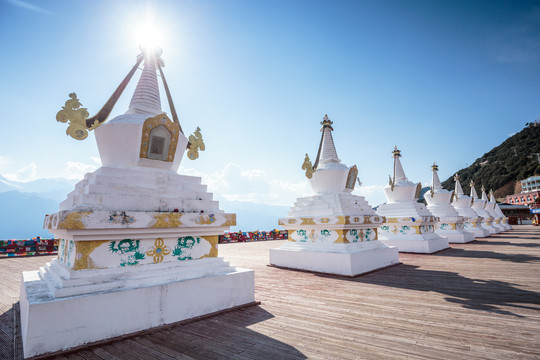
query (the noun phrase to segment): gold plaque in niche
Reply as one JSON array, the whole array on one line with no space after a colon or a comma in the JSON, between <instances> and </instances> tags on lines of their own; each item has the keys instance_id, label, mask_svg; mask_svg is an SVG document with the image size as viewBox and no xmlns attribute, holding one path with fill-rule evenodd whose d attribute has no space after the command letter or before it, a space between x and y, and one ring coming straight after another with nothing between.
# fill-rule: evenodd
<instances>
[{"instance_id":1,"label":"gold plaque in niche","mask_svg":"<svg viewBox=\"0 0 540 360\"><path fill-rule=\"evenodd\" d=\"M161 114L147 119L146 119L143 125L140 152L140 158L145 158L153 160L158 160L170 162L174 161L174 156L177 146L179 134L179 129L178 125L171 121L166 114ZM166 147L168 138L167 133L170 134L170 140L168 146Z\"/></svg>"}]
</instances>

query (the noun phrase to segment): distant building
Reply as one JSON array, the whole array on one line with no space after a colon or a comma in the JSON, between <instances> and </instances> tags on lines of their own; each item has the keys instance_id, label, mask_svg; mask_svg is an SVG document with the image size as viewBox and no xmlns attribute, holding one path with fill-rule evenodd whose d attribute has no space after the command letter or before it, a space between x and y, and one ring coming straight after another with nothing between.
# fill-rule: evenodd
<instances>
[{"instance_id":1,"label":"distant building","mask_svg":"<svg viewBox=\"0 0 540 360\"><path fill-rule=\"evenodd\" d=\"M540 196L540 176L533 176L528 178L521 181L522 189L522 193L518 194L508 195L506 203L514 205L528 205L535 202Z\"/></svg>"},{"instance_id":2,"label":"distant building","mask_svg":"<svg viewBox=\"0 0 540 360\"><path fill-rule=\"evenodd\" d=\"M525 225L532 224L532 215L528 206L523 205L519 205L499 204L499 206L506 217L508 217L509 224L514 225Z\"/></svg>"}]
</instances>

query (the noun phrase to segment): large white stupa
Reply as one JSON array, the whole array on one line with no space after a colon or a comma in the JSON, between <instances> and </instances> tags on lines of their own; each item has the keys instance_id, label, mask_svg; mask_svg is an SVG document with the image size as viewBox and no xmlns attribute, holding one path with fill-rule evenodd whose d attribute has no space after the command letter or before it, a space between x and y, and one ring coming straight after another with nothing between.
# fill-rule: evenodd
<instances>
[{"instance_id":1,"label":"large white stupa","mask_svg":"<svg viewBox=\"0 0 540 360\"><path fill-rule=\"evenodd\" d=\"M485 206L484 210L492 217L492 221L491 225L495 228L495 233L499 233L505 230L505 229L501 224L501 222L502 218L494 211L495 205L496 207L496 202L492 202L488 197L487 195L484 187L482 187L482 198L485 202Z\"/></svg>"},{"instance_id":2,"label":"large white stupa","mask_svg":"<svg viewBox=\"0 0 540 360\"><path fill-rule=\"evenodd\" d=\"M171 323L254 302L254 271L235 268L218 256L218 236L235 224L235 214L224 213L198 177L179 175L177 171L187 146L189 158L195 159L204 146L199 130L187 139L180 126L162 69L163 64L157 52L145 52L139 56L136 64L103 108L95 117L87 119L88 113L73 93L57 116L58 121L70 122L67 133L77 139L84 139L90 130L95 129L102 165L97 171L87 174L61 204L58 212L45 217L44 227L61 239L57 258L39 270L23 272L20 301L23 348L25 357L60 351L85 344ZM144 60L144 68L127 112L102 125L133 74ZM162 110L156 72L160 72L168 98L173 120Z\"/></svg>"},{"instance_id":3,"label":"large white stupa","mask_svg":"<svg viewBox=\"0 0 540 360\"><path fill-rule=\"evenodd\" d=\"M428 210L435 216L440 218L435 228L435 232L441 236L447 238L450 243L467 243L475 240L473 233L464 230L464 226L465 218L459 215L450 202L454 195L453 190L452 192L442 188L438 174L438 166L433 163L432 170L432 184L430 189L425 193L424 198L426 200Z\"/></svg>"},{"instance_id":4,"label":"large white stupa","mask_svg":"<svg viewBox=\"0 0 540 360\"><path fill-rule=\"evenodd\" d=\"M501 219L500 222L501 227L502 225L503 231L506 231L512 229L512 227L508 222L508 217L506 217L500 208L496 201L493 191L491 191L490 194L490 201L493 205L493 212Z\"/></svg>"},{"instance_id":5,"label":"large white stupa","mask_svg":"<svg viewBox=\"0 0 540 360\"><path fill-rule=\"evenodd\" d=\"M482 238L490 235L490 231L482 227L482 218L471 208L474 201L471 197L465 194L461 186L458 173L456 173L454 177L455 185L454 196L452 200L452 205L461 217L462 216L465 220L464 225L464 229L474 234L475 237Z\"/></svg>"},{"instance_id":6,"label":"large white stupa","mask_svg":"<svg viewBox=\"0 0 540 360\"><path fill-rule=\"evenodd\" d=\"M350 194L355 187L358 171L356 166L348 167L342 163L337 154L332 136L332 123L325 114L322 124L322 135L316 161L313 167L307 153L303 166L312 189L312 196L298 198L286 217L279 220L279 224L288 230L288 242L279 248L270 250L270 264L281 267L306 270L325 273L354 276L399 263L397 248L388 246L378 241L377 229L383 221L362 197Z\"/></svg>"},{"instance_id":7,"label":"large white stupa","mask_svg":"<svg viewBox=\"0 0 540 360\"><path fill-rule=\"evenodd\" d=\"M470 196L473 200L471 207L478 215L478 216L482 218L481 225L484 228L488 230L490 234L494 234L498 231L492 226L493 218L489 213L485 211L485 208L487 200L485 199L479 198L477 193L475 189L474 183L471 179L470 185L471 191ZM482 189L483 192L483 186Z\"/></svg>"},{"instance_id":8,"label":"large white stupa","mask_svg":"<svg viewBox=\"0 0 540 360\"><path fill-rule=\"evenodd\" d=\"M421 190L421 184L409 181L405 174L400 161L400 151L395 147L393 152L394 164L393 178L391 177L389 183L384 189L387 203L379 206L377 210L378 214L385 217L385 222L379 229L380 240L389 246L397 246L400 252L427 253L433 253L449 247L448 239L439 235L435 231L439 221L438 217L433 215L424 204L418 202Z\"/></svg>"}]
</instances>

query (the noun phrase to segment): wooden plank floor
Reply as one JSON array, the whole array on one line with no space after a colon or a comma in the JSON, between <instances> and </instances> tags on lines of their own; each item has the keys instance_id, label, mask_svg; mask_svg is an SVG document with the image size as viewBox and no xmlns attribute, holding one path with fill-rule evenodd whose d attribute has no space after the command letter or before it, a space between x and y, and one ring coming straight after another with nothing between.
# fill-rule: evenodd
<instances>
[{"instance_id":1,"label":"wooden plank floor","mask_svg":"<svg viewBox=\"0 0 540 360\"><path fill-rule=\"evenodd\" d=\"M198 321L55 357L57 359L367 359L540 359L540 228L519 225L515 230L485 238L469 244L453 244L451 249L432 255L400 254L401 265L352 279L268 267L268 249L281 245L284 241L272 241L220 245L220 254L235 265L255 269L255 297L261 304ZM13 320L12 303L18 300L20 271L36 269L52 257L0 259L0 359L13 358Z\"/></svg>"}]
</instances>

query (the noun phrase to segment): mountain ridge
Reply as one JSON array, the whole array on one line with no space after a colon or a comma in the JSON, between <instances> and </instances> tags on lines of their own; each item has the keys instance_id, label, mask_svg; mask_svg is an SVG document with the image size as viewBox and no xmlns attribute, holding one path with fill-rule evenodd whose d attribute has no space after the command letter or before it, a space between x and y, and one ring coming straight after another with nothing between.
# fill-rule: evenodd
<instances>
[{"instance_id":1,"label":"mountain ridge","mask_svg":"<svg viewBox=\"0 0 540 360\"><path fill-rule=\"evenodd\" d=\"M533 154L540 154L540 122L536 121L532 123L527 123L524 129L508 138L499 145L487 152L481 157L476 159L471 165L456 172L460 178L460 182L465 193L470 193L470 181L474 181L475 187L479 192L481 186L485 187L487 192L493 188L495 196L498 200L521 190L521 185L520 181L534 175L540 175L540 155ZM451 176L442 183L443 187L449 190L453 190L455 185L454 176Z\"/></svg>"}]
</instances>

